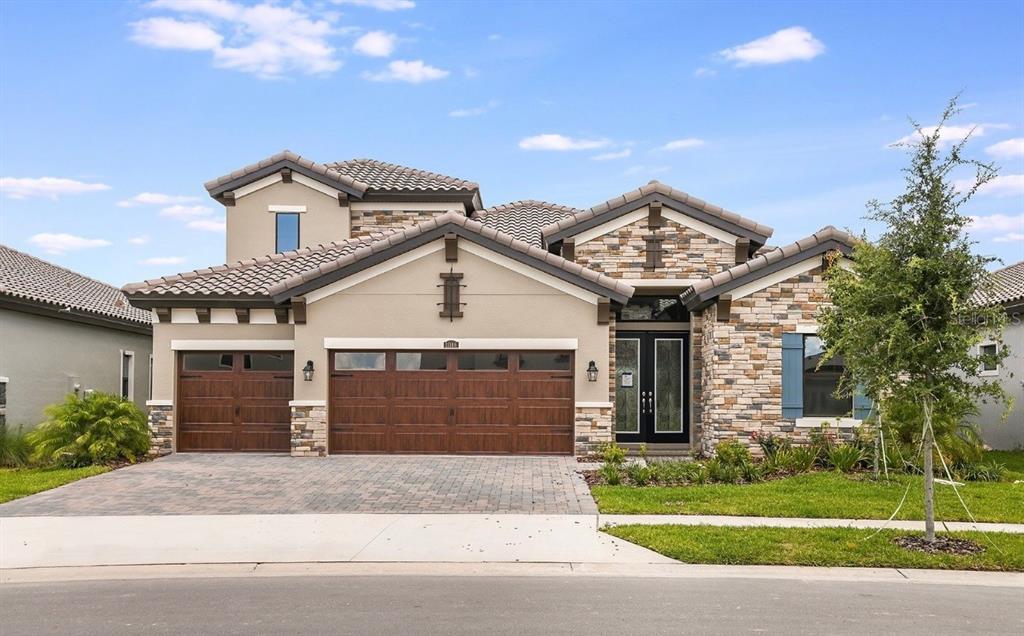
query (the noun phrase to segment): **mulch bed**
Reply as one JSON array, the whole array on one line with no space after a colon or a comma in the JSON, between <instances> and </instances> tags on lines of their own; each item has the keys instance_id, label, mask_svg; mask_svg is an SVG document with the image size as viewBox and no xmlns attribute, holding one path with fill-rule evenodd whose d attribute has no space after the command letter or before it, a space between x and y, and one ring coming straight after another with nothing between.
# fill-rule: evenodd
<instances>
[{"instance_id":1,"label":"mulch bed","mask_svg":"<svg viewBox=\"0 0 1024 636\"><path fill-rule=\"evenodd\" d=\"M931 554L949 554L965 556L984 552L984 547L971 540L949 537L937 537L931 543L922 536L914 535L896 537L893 542L907 550L914 550Z\"/></svg>"}]
</instances>

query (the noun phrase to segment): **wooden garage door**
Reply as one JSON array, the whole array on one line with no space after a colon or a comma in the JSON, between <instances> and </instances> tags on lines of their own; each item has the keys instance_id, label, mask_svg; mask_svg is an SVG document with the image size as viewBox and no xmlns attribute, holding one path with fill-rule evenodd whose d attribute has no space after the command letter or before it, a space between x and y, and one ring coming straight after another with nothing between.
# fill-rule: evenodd
<instances>
[{"instance_id":1,"label":"wooden garage door","mask_svg":"<svg viewBox=\"0 0 1024 636\"><path fill-rule=\"evenodd\" d=\"M181 352L179 360L178 399L178 451L286 452L290 450L290 408L288 404L293 394L293 354L289 352Z\"/></svg>"},{"instance_id":2,"label":"wooden garage door","mask_svg":"<svg viewBox=\"0 0 1024 636\"><path fill-rule=\"evenodd\" d=\"M565 351L504 352L500 351L332 351L332 372L330 384L330 427L329 450L334 453L462 453L485 454L571 454L573 450L574 404L573 353Z\"/></svg>"}]
</instances>

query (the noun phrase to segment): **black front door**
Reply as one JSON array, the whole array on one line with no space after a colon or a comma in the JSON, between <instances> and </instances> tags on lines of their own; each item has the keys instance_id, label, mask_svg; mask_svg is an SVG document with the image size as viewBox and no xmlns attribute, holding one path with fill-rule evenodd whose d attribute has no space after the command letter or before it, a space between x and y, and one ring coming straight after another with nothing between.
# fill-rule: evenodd
<instances>
[{"instance_id":1,"label":"black front door","mask_svg":"<svg viewBox=\"0 0 1024 636\"><path fill-rule=\"evenodd\" d=\"M689 398L688 394L689 358L689 334L684 332L654 331L623 331L616 334L616 363L615 428L617 442L684 443L689 441Z\"/></svg>"}]
</instances>

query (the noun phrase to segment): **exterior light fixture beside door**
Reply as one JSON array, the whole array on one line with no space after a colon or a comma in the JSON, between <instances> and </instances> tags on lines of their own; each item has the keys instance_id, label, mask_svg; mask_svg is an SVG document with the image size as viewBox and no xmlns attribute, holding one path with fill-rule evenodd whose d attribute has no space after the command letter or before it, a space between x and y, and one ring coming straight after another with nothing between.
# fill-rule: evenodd
<instances>
[{"instance_id":1,"label":"exterior light fixture beside door","mask_svg":"<svg viewBox=\"0 0 1024 636\"><path fill-rule=\"evenodd\" d=\"M308 360L306 364L302 370L304 381L309 382L313 380L314 372L314 364L312 360Z\"/></svg>"},{"instance_id":2,"label":"exterior light fixture beside door","mask_svg":"<svg viewBox=\"0 0 1024 636\"><path fill-rule=\"evenodd\" d=\"M598 378L599 371L594 360L591 360L588 367L586 371L588 381L593 382L597 382Z\"/></svg>"}]
</instances>

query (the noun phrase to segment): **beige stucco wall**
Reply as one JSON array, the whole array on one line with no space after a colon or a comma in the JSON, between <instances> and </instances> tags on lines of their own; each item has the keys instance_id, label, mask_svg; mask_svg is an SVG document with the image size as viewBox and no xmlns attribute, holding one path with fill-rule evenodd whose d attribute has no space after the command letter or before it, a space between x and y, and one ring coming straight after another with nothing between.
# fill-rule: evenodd
<instances>
[{"instance_id":1,"label":"beige stucco wall","mask_svg":"<svg viewBox=\"0 0 1024 636\"><path fill-rule=\"evenodd\" d=\"M577 402L609 402L608 382L603 376L609 365L609 326L598 325L596 305L461 249L465 240L460 240L459 261L453 264L445 262L442 249L307 305L307 324L295 326L296 366L312 358L318 371L313 382L303 382L297 373L295 400L323 400L327 397L328 360L324 337L403 338L574 338L578 340L575 368ZM464 317L451 320L438 316L442 297L439 274L451 270L464 273L462 295ZM602 371L602 381L587 382L585 370L592 359Z\"/></svg>"},{"instance_id":2,"label":"beige stucco wall","mask_svg":"<svg viewBox=\"0 0 1024 636\"><path fill-rule=\"evenodd\" d=\"M173 400L175 396L175 384L176 372L175 353L171 348L171 341L180 339L201 340L292 340L294 327L289 324L195 324L160 323L154 324L153 343L154 366L153 373L153 400ZM239 347L224 346L223 350L228 351Z\"/></svg>"},{"instance_id":3,"label":"beige stucco wall","mask_svg":"<svg viewBox=\"0 0 1024 636\"><path fill-rule=\"evenodd\" d=\"M237 199L236 206L226 207L227 223L227 262L275 253L276 215L268 210L269 205L285 205L306 206L307 211L300 214L300 226L299 230L300 246L311 246L345 239L350 237L350 210L339 205L338 199L296 182L288 183L278 182Z\"/></svg>"}]
</instances>

